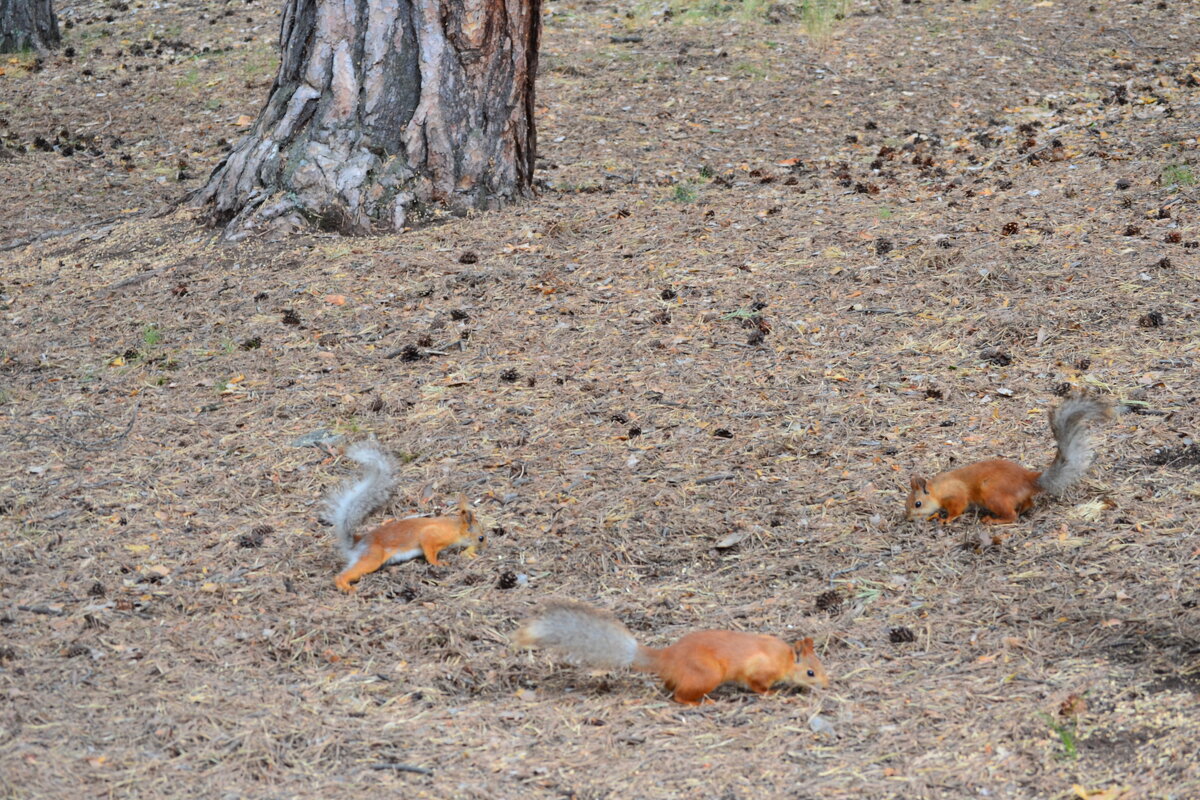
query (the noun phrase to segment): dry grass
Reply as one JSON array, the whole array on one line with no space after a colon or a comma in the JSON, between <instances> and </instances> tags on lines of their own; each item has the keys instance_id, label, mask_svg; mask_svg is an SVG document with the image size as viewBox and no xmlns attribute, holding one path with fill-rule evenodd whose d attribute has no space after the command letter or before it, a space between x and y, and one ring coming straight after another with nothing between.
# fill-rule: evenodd
<instances>
[{"instance_id":1,"label":"dry grass","mask_svg":"<svg viewBox=\"0 0 1200 800\"><path fill-rule=\"evenodd\" d=\"M642 43L609 44L608 29L624 30L624 9L559 5L548 22L541 92L544 190L538 202L400 236L353 240L318 235L222 246L184 214L92 229L3 253L0 274L0 784L10 796L517 797L1071 798L1199 797L1200 612L1196 607L1200 478L1188 446L1197 429L1195 190L1158 181L1166 164L1196 164L1195 9L1075 3L897 6L895 18L852 16L833 33L819 73L798 28L722 18L684 25L645 18ZM702 709L677 707L645 676L593 675L508 649L515 622L546 596L571 596L612 609L650 644L702 626L812 635L835 682L830 691L763 698L724 688ZM1065 502L1040 504L995 551L976 552L973 519L942 529L901 522L906 475L996 454L1038 465L1051 457L1044 412L1062 384L1093 386L1128 405L1099 436L1096 470ZM394 512L465 489L499 530L481 557L399 567L366 577L356 597L336 594L330 533L317 522L322 494L346 475L339 442L372 433L408 460ZM5 163L21 174L64 168L62 155L26 152ZM10 126L45 127L44 108L7 109ZM6 237L35 236L38 217L7 219ZM52 186L30 207L70 208ZM90 213L115 216L126 199L108 198ZM506 572L528 575L527 587L499 588ZM31 73L15 88L36 93L46 73ZM682 181L695 189L693 202L671 200ZM826 611L815 600L833 589L843 600ZM746 536L731 549L715 545L733 530ZM245 107L263 92L233 87ZM813 732L815 714L835 733Z\"/></svg>"}]
</instances>

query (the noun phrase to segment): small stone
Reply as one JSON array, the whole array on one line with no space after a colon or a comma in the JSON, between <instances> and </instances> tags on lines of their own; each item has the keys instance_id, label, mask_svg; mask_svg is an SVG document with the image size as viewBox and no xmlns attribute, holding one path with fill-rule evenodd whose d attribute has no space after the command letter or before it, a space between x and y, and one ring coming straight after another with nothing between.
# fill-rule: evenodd
<instances>
[{"instance_id":1,"label":"small stone","mask_svg":"<svg viewBox=\"0 0 1200 800\"><path fill-rule=\"evenodd\" d=\"M821 735L836 736L836 730L831 721L827 718L818 714L813 716L809 720L809 727L813 732Z\"/></svg>"}]
</instances>

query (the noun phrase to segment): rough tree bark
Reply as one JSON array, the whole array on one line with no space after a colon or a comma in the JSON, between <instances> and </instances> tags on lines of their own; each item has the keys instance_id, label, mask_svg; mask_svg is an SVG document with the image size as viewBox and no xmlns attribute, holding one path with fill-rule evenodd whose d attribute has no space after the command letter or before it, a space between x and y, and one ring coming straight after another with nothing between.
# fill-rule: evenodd
<instances>
[{"instance_id":1,"label":"rough tree bark","mask_svg":"<svg viewBox=\"0 0 1200 800\"><path fill-rule=\"evenodd\" d=\"M60 35L52 5L52 0L0 0L0 53L15 52L28 49L45 50L56 47L60 42Z\"/></svg>"},{"instance_id":2,"label":"rough tree bark","mask_svg":"<svg viewBox=\"0 0 1200 800\"><path fill-rule=\"evenodd\" d=\"M281 65L266 104L249 134L238 143L193 198L232 239L268 223L298 224L304 219L325 229L356 233L394 229L440 214L492 207L530 192L535 152L534 83L541 22L540 0L286 0L281 33Z\"/></svg>"}]
</instances>

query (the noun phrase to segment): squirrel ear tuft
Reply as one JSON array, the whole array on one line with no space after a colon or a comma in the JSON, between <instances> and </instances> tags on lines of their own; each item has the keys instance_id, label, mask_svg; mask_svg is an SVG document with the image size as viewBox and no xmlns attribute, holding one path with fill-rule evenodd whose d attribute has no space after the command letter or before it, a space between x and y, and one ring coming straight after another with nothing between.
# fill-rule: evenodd
<instances>
[{"instance_id":1,"label":"squirrel ear tuft","mask_svg":"<svg viewBox=\"0 0 1200 800\"><path fill-rule=\"evenodd\" d=\"M463 493L460 492L458 496L459 502L459 509L460 513L470 513L470 505L467 496Z\"/></svg>"},{"instance_id":2,"label":"squirrel ear tuft","mask_svg":"<svg viewBox=\"0 0 1200 800\"><path fill-rule=\"evenodd\" d=\"M812 637L806 637L795 643L795 649L802 655L810 654L814 652L814 643Z\"/></svg>"},{"instance_id":3,"label":"squirrel ear tuft","mask_svg":"<svg viewBox=\"0 0 1200 800\"><path fill-rule=\"evenodd\" d=\"M914 490L927 491L927 480L914 474L910 476L910 487Z\"/></svg>"}]
</instances>

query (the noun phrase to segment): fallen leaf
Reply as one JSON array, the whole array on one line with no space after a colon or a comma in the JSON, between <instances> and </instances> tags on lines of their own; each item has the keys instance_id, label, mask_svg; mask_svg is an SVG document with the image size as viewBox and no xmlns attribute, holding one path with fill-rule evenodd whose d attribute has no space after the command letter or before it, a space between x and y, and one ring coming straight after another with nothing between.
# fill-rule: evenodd
<instances>
[{"instance_id":1,"label":"fallen leaf","mask_svg":"<svg viewBox=\"0 0 1200 800\"><path fill-rule=\"evenodd\" d=\"M733 547L745 539L747 535L745 531L733 531L715 542L714 547L718 549L727 549Z\"/></svg>"}]
</instances>

